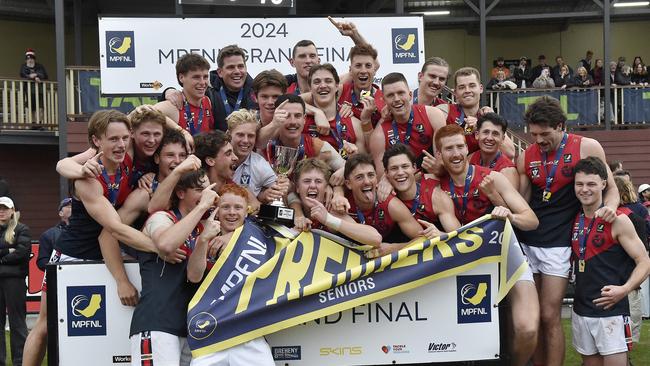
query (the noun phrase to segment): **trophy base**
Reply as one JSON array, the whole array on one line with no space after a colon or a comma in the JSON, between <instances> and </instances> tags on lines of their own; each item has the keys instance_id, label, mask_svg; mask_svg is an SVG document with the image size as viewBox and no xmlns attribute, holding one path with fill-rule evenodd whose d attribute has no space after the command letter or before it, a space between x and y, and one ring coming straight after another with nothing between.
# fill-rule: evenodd
<instances>
[{"instance_id":1,"label":"trophy base","mask_svg":"<svg viewBox=\"0 0 650 366\"><path fill-rule=\"evenodd\" d=\"M266 221L270 221L290 227L293 227L294 221L294 210L291 208L263 204L260 208L258 215L257 215L259 219Z\"/></svg>"}]
</instances>

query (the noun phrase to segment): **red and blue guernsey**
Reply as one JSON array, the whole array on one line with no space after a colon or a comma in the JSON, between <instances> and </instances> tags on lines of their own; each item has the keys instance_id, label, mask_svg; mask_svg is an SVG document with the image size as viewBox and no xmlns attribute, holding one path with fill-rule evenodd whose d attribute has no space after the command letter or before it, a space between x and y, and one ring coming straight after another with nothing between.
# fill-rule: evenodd
<instances>
[{"instance_id":1,"label":"red and blue guernsey","mask_svg":"<svg viewBox=\"0 0 650 366\"><path fill-rule=\"evenodd\" d=\"M434 189L440 184L439 180L428 178L423 178L421 181L416 183L416 192L415 197L411 200L401 200L408 208L415 219L424 220L431 223L435 223L439 221L436 213L433 207L432 196Z\"/></svg>"},{"instance_id":2,"label":"red and blue guernsey","mask_svg":"<svg viewBox=\"0 0 650 366\"><path fill-rule=\"evenodd\" d=\"M581 212L569 223L573 225L571 241L573 267L576 279L574 310L578 315L589 317L606 317L620 315L629 315L629 306L627 296L607 310L594 304L593 300L601 297L601 289L607 285L623 285L627 280L630 274L626 269L634 267L634 263L622 246L612 238L612 225L599 218L590 219ZM619 209L616 215L625 215L625 212Z\"/></svg>"},{"instance_id":3,"label":"red and blue guernsey","mask_svg":"<svg viewBox=\"0 0 650 366\"><path fill-rule=\"evenodd\" d=\"M461 224L464 225L492 211L493 206L488 197L479 189L479 185L486 176L492 171L488 168L469 164L463 187L455 186L450 176L440 178L440 187L449 194L454 204L455 210L455 214Z\"/></svg>"},{"instance_id":4,"label":"red and blue guernsey","mask_svg":"<svg viewBox=\"0 0 650 366\"><path fill-rule=\"evenodd\" d=\"M465 129L465 135L466 141L468 148L470 154L475 151L479 151L479 146L474 131L471 131L466 128L465 117L465 113L462 107L458 104L448 103L448 112L446 122L447 125L453 124L457 124ZM478 118L480 116L480 112L476 117Z\"/></svg>"},{"instance_id":5,"label":"red and blue guernsey","mask_svg":"<svg viewBox=\"0 0 650 366\"><path fill-rule=\"evenodd\" d=\"M407 123L398 123L393 120L384 120L381 124L385 140L385 148L387 149L391 146L399 142L409 146L410 149L416 158L418 167L420 166L423 153L422 150L431 151L435 131L431 124L426 111L426 106L420 105L412 105L411 114Z\"/></svg>"},{"instance_id":6,"label":"red and blue guernsey","mask_svg":"<svg viewBox=\"0 0 650 366\"><path fill-rule=\"evenodd\" d=\"M348 213L356 222L375 227L384 240L394 231L396 224L391 217L388 208L390 201L396 197L391 194L387 199L380 203L375 195L375 201L372 208L365 210L359 209L354 200L353 195L350 193L346 195L350 204L350 208Z\"/></svg>"},{"instance_id":7,"label":"red and blue guernsey","mask_svg":"<svg viewBox=\"0 0 650 366\"><path fill-rule=\"evenodd\" d=\"M570 245L572 221L580 208L580 204L575 195L574 188L574 167L580 159L581 136L565 133L557 150L544 153L536 143L528 147L524 153L524 162L527 175L531 182L531 193L529 205L539 219L539 225L536 230L527 231L517 230L517 237L521 242L531 246L540 247L566 247Z\"/></svg>"},{"instance_id":8,"label":"red and blue guernsey","mask_svg":"<svg viewBox=\"0 0 650 366\"><path fill-rule=\"evenodd\" d=\"M491 170L499 172L504 169L509 168L515 167L514 163L506 156L500 151L498 151L494 160L488 162L484 162L481 157L480 151L476 151L470 158L469 163L476 166L480 166L488 168Z\"/></svg>"},{"instance_id":9,"label":"red and blue guernsey","mask_svg":"<svg viewBox=\"0 0 650 366\"><path fill-rule=\"evenodd\" d=\"M338 100L338 104L341 105L345 102L351 103L353 115L360 120L361 113L363 109L363 103L360 102L360 98L354 92L353 82L344 83L342 92ZM372 114L371 119L374 128L381 119L381 111L385 104L383 98L383 93L379 87L373 83L371 93L374 99L377 110Z\"/></svg>"},{"instance_id":10,"label":"red and blue guernsey","mask_svg":"<svg viewBox=\"0 0 650 366\"><path fill-rule=\"evenodd\" d=\"M179 116L178 123L180 127L188 131L193 137L201 132L207 132L215 129L214 120L212 112L212 107L210 99L206 96L202 97L200 106L195 106L185 99L184 102L183 109L179 111Z\"/></svg>"},{"instance_id":11,"label":"red and blue guernsey","mask_svg":"<svg viewBox=\"0 0 650 366\"><path fill-rule=\"evenodd\" d=\"M68 227L62 231L61 235L55 245L55 249L66 255L77 258L91 260L101 260L102 256L98 241L98 238L103 228L87 211L83 203L75 197L73 197L72 204L72 214L70 218ZM96 178L102 186L104 197L117 209L122 205L130 193L132 188L128 183L133 170L133 162L130 156L126 154L124 159L116 171L115 175L108 175L105 169L102 174Z\"/></svg>"},{"instance_id":12,"label":"red and blue guernsey","mask_svg":"<svg viewBox=\"0 0 650 366\"><path fill-rule=\"evenodd\" d=\"M342 118L337 111L336 117L329 121L330 127L330 134L326 135L321 135L318 133L316 124L313 116L305 116L305 124L303 130L303 134L307 134L314 138L319 138L328 143L345 158L343 147L343 141L346 141L352 144L356 144L357 138L354 129L352 120L350 117Z\"/></svg>"}]
</instances>

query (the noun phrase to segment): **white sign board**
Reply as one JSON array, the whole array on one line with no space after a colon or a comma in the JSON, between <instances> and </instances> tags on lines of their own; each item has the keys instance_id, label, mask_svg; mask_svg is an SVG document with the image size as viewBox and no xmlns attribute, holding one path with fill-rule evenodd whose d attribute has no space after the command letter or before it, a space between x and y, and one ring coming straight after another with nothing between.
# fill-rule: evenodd
<instances>
[{"instance_id":1,"label":"white sign board","mask_svg":"<svg viewBox=\"0 0 650 366\"><path fill-rule=\"evenodd\" d=\"M443 279L395 296L355 308L266 336L267 340L271 346L277 366L312 366L369 365L482 360L495 360L499 353L499 322L498 307L493 305L497 295L498 272L496 264L485 264L463 274ZM459 324L460 301L476 292L457 278L479 278L489 274L490 282L486 296L490 297L489 321Z\"/></svg>"},{"instance_id":2,"label":"white sign board","mask_svg":"<svg viewBox=\"0 0 650 366\"><path fill-rule=\"evenodd\" d=\"M278 366L329 365L358 365L496 359L499 353L499 316L495 301L497 294L498 273L496 264L485 264L463 274L440 280L383 300L361 306L267 336ZM59 366L87 364L90 359L95 366L130 363L129 329L133 308L121 305L114 281L104 264L83 264L72 263L58 265L56 283L59 354ZM126 271L133 284L140 289L141 283L137 263L126 263ZM477 301L485 305L481 308L473 307L471 303Z\"/></svg>"},{"instance_id":3,"label":"white sign board","mask_svg":"<svg viewBox=\"0 0 650 366\"><path fill-rule=\"evenodd\" d=\"M195 53L202 55L212 64L211 69L216 69L219 49L227 45L236 44L247 52L247 66L249 74L253 77L262 70L276 69L284 74L296 73L289 63L293 47L300 40L312 40L317 47L321 63L332 63L341 74L349 70L349 52L353 44L352 40L341 35L327 18L128 18L104 17L99 19L99 32L101 83L101 91L105 94L156 94L166 87L178 87L175 71L176 60L184 54ZM424 44L423 21L421 16L399 17L356 17L343 19L353 22L364 38L377 49L381 66L376 76L376 82L389 72L400 72L414 82L424 60Z\"/></svg>"}]
</instances>

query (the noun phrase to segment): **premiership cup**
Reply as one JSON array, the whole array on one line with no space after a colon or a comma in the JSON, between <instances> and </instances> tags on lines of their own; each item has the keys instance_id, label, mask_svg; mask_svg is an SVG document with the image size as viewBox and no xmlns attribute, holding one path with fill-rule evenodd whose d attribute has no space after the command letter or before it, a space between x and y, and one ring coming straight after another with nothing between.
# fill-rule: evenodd
<instances>
[{"instance_id":1,"label":"premiership cup","mask_svg":"<svg viewBox=\"0 0 650 366\"><path fill-rule=\"evenodd\" d=\"M286 207L282 199L277 199L269 204L265 204L261 205L258 217L263 220L276 222L277 223L292 226L294 217L294 210ZM286 178L293 172L298 155L298 150L294 148L283 146L275 146L275 158L272 164L272 167L279 178Z\"/></svg>"}]
</instances>

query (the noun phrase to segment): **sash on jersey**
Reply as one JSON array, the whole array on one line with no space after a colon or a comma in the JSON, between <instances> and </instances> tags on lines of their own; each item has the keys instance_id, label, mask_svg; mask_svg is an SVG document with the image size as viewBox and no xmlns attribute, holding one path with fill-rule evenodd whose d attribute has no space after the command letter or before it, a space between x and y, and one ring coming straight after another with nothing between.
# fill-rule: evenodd
<instances>
[{"instance_id":1,"label":"sash on jersey","mask_svg":"<svg viewBox=\"0 0 650 366\"><path fill-rule=\"evenodd\" d=\"M261 226L250 221L237 230L190 303L188 313L188 342L194 358L222 350L277 331L406 291L436 280L461 273L486 263L499 263L499 291L495 304L502 300L527 266L509 222L493 219L487 215L453 232L432 240L421 239L395 253L371 260L365 259L363 249L334 236L321 235L317 231L303 232L296 236L280 229Z\"/></svg>"}]
</instances>

